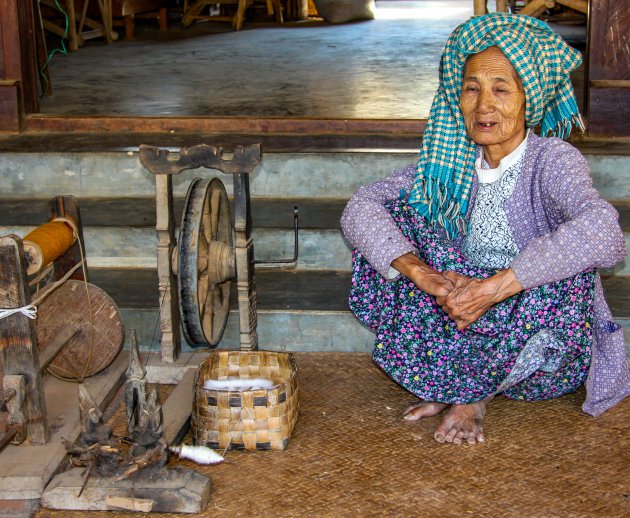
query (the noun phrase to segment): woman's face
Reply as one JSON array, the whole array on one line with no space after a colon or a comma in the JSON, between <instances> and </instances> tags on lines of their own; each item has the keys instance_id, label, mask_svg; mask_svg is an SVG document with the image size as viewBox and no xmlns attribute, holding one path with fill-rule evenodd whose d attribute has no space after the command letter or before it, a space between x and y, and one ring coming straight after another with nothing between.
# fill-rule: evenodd
<instances>
[{"instance_id":1,"label":"woman's face","mask_svg":"<svg viewBox=\"0 0 630 518\"><path fill-rule=\"evenodd\" d=\"M520 79L513 66L497 46L493 46L477 54L470 56L465 66L460 105L468 134L476 144L484 146L498 146L510 152L518 146L525 136L525 95Z\"/></svg>"}]
</instances>

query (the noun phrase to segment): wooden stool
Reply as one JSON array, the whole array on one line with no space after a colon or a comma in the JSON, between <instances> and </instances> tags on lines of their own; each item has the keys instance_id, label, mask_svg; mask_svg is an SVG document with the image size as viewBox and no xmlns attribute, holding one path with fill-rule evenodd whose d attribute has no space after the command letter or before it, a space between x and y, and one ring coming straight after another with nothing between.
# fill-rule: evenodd
<instances>
[{"instance_id":1,"label":"wooden stool","mask_svg":"<svg viewBox=\"0 0 630 518\"><path fill-rule=\"evenodd\" d=\"M588 0L523 0L524 6L518 12L518 14L527 15L534 17L538 17L547 9L555 7L556 3L587 15L588 13ZM487 14L487 0L474 0L474 16ZM496 10L499 12L508 12L508 0L496 0Z\"/></svg>"},{"instance_id":2,"label":"wooden stool","mask_svg":"<svg viewBox=\"0 0 630 518\"><path fill-rule=\"evenodd\" d=\"M540 16L546 9L553 8L557 4L561 5L585 14L588 14L588 4L587 0L529 0L527 3L519 13L520 14L536 17Z\"/></svg>"},{"instance_id":3,"label":"wooden stool","mask_svg":"<svg viewBox=\"0 0 630 518\"><path fill-rule=\"evenodd\" d=\"M196 0L189 6L189 0L185 0L184 5L184 15L182 19L183 26L189 26L194 20L207 20L231 22L233 29L238 31L243 27L245 12L254 2L254 0ZM200 15L201 11L208 5L227 4L237 5L237 11L233 16L213 15ZM281 0L266 0L267 12L270 16L275 13L277 23L282 24L283 18Z\"/></svg>"},{"instance_id":4,"label":"wooden stool","mask_svg":"<svg viewBox=\"0 0 630 518\"><path fill-rule=\"evenodd\" d=\"M63 38L67 38L69 43L69 51L75 51L84 44L85 40L100 37L104 37L107 44L111 43L119 37L112 29L111 6L111 0L96 0L98 5L98 15L101 21L100 22L92 18L87 17L87 11L90 0L84 0L81 11L81 18L77 20L75 8L75 0L64 0L65 9L68 19L68 30L66 35L65 25L62 27L47 19L42 20L43 28ZM54 0L40 0L41 4L56 10L58 10ZM83 30L85 26L90 30Z\"/></svg>"}]
</instances>

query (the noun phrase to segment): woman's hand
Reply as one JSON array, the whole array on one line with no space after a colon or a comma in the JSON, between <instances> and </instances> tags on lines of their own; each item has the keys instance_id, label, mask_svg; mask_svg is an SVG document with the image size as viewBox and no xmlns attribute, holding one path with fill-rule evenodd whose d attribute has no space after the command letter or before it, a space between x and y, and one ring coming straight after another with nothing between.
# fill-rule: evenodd
<instances>
[{"instance_id":1,"label":"woman's hand","mask_svg":"<svg viewBox=\"0 0 630 518\"><path fill-rule=\"evenodd\" d=\"M408 253L392 261L391 266L403 275L408 278L421 290L436 297L448 295L455 286L454 282L447 276L450 272L439 272L431 268L425 263L412 253Z\"/></svg>"},{"instance_id":2,"label":"woman's hand","mask_svg":"<svg viewBox=\"0 0 630 518\"><path fill-rule=\"evenodd\" d=\"M440 295L436 299L446 313L453 319L460 330L465 328L477 320L492 306L513 295L522 291L522 287L511 269L501 271L487 279L476 279L463 276L454 272L443 272L445 276L454 284L454 288L446 295Z\"/></svg>"}]
</instances>

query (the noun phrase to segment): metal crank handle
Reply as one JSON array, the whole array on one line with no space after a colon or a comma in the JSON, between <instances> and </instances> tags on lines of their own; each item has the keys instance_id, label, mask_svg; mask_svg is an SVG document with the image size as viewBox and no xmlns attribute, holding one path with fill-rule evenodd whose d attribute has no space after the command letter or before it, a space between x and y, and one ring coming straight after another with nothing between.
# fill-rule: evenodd
<instances>
[{"instance_id":1,"label":"metal crank handle","mask_svg":"<svg viewBox=\"0 0 630 518\"><path fill-rule=\"evenodd\" d=\"M254 264L291 264L297 262L299 252L298 233L298 207L294 205L293 216L294 244L294 253L292 259L266 260L254 260Z\"/></svg>"}]
</instances>

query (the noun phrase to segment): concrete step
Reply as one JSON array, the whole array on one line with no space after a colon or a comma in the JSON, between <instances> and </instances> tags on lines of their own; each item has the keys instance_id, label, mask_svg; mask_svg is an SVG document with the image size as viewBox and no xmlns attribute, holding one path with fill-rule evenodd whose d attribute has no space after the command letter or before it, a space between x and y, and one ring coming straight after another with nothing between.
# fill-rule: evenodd
<instances>
[{"instance_id":1,"label":"concrete step","mask_svg":"<svg viewBox=\"0 0 630 518\"><path fill-rule=\"evenodd\" d=\"M157 268L157 237L154 229L149 227L88 227L83 230L89 268ZM337 229L300 229L299 234L299 257L294 266L299 269L336 270L351 270L351 248L342 235L341 230ZM255 227L252 233L256 260L288 259L293 256L294 236L290 229L266 228ZM611 269L607 269L604 274L630 276L630 256ZM13 227L0 226L0 236L13 233L23 237L34 227L17 226ZM625 232L626 248L630 251L630 232Z\"/></svg>"},{"instance_id":2,"label":"concrete step","mask_svg":"<svg viewBox=\"0 0 630 518\"><path fill-rule=\"evenodd\" d=\"M256 269L258 321L261 348L301 351L370 351L373 344L373 333L358 322L348 309L347 302L351 276L350 272L332 271L309 271ZM157 287L157 273L154 269L131 270L107 270L93 269L90 273L91 281L109 293L122 310L126 327L137 329L140 342L145 349L159 349L159 299ZM630 358L630 277L608 277L603 279L606 297L615 318L624 328ZM224 337L219 345L224 348L238 347L238 322L234 292L231 305L232 309Z\"/></svg>"},{"instance_id":3,"label":"concrete step","mask_svg":"<svg viewBox=\"0 0 630 518\"><path fill-rule=\"evenodd\" d=\"M348 311L347 299L351 284L351 272L335 270L308 270L256 268L257 308L267 310L315 311ZM159 299L157 281L157 271L153 269L92 269L89 273L91 282L97 285L107 292L121 308L154 309L159 307ZM630 277L603 276L602 281L608 302L614 315L621 318L630 318ZM236 297L232 296L232 308L237 309Z\"/></svg>"},{"instance_id":4,"label":"concrete step","mask_svg":"<svg viewBox=\"0 0 630 518\"><path fill-rule=\"evenodd\" d=\"M133 198L155 196L155 179L140 163L136 152L44 153L0 153L0 185L3 199L45 199L58 194L74 195L78 198ZM349 198L360 186L383 178L391 172L417 160L417 152L378 152L312 153L265 153L261 164L251 175L251 198ZM596 155L586 155L590 166L595 186L604 198L615 200L630 200L630 156ZM208 170L184 171L173 178L175 197L183 197L192 178L217 176L223 179L229 194L232 190L231 181L226 175Z\"/></svg>"},{"instance_id":5,"label":"concrete step","mask_svg":"<svg viewBox=\"0 0 630 518\"><path fill-rule=\"evenodd\" d=\"M329 197L262 198L258 197L251 200L252 220L254 228L293 228L293 207L299 207L299 228L304 229L339 229L342 212L349 198ZM147 197L108 197L104 198L78 198L84 227L155 227L155 199ZM17 199L0 197L0 220L3 226L35 226L40 225L47 212L48 199ZM630 232L630 200L614 200L609 200L619 213L621 225L625 232ZM174 201L174 214L176 221L180 220L185 198L177 197ZM233 198L229 197L232 217L233 217Z\"/></svg>"}]
</instances>

